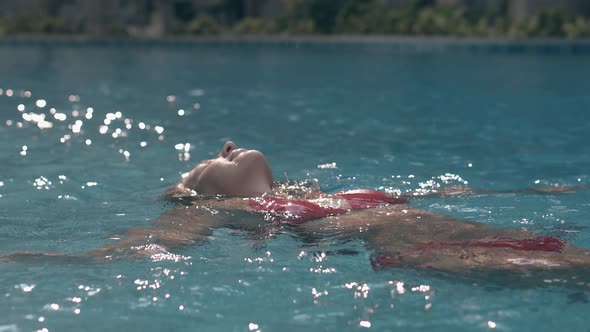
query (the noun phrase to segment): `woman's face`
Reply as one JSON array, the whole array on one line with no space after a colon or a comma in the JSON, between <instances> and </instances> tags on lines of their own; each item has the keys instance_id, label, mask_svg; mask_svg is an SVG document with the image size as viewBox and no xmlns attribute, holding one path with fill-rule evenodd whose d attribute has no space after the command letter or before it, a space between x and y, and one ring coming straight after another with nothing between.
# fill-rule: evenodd
<instances>
[{"instance_id":1,"label":"woman's face","mask_svg":"<svg viewBox=\"0 0 590 332\"><path fill-rule=\"evenodd\" d=\"M239 148L232 142L228 141L224 145L221 151L216 159L205 160L198 164L182 181L184 187L195 191L200 194L220 194L232 196L256 196L271 190L273 179L271 170L263 154L256 150L250 150Z\"/></svg>"}]
</instances>

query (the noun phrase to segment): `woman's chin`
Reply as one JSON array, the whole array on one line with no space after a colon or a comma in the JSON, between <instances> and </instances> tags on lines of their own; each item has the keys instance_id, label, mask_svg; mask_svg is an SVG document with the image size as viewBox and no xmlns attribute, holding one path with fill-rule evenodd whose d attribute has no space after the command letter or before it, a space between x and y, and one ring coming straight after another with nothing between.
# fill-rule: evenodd
<instances>
[{"instance_id":1,"label":"woman's chin","mask_svg":"<svg viewBox=\"0 0 590 332\"><path fill-rule=\"evenodd\" d=\"M238 164L243 163L249 164L254 163L262 163L266 165L267 164L266 160L264 156L260 151L256 150L247 150L241 152L237 155L233 161L234 162Z\"/></svg>"},{"instance_id":2,"label":"woman's chin","mask_svg":"<svg viewBox=\"0 0 590 332\"><path fill-rule=\"evenodd\" d=\"M263 194L267 193L271 191L271 187L269 184L260 182L262 183L260 183L256 185L254 185L249 195L250 196L259 196Z\"/></svg>"}]
</instances>

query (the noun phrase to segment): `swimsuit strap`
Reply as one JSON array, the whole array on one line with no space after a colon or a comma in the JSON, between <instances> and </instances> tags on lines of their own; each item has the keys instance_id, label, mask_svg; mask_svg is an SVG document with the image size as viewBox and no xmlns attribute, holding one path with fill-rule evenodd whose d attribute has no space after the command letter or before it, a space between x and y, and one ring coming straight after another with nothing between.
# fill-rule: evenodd
<instances>
[{"instance_id":1,"label":"swimsuit strap","mask_svg":"<svg viewBox=\"0 0 590 332\"><path fill-rule=\"evenodd\" d=\"M295 199L286 199L270 197L261 197L249 199L248 206L254 210L263 213L267 221L280 222L291 224L300 224L309 221L322 218L346 213L349 210L341 208L325 207L307 200ZM388 196L381 192L370 190L362 189L336 193L336 195L346 200L351 209L355 210L362 209L373 208L390 204L406 204L407 200Z\"/></svg>"}]
</instances>

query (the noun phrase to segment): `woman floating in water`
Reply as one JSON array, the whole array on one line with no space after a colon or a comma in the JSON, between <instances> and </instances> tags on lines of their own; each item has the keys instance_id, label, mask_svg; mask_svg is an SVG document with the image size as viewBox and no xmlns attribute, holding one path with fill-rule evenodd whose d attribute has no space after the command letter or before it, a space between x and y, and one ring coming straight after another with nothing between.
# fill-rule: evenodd
<instances>
[{"instance_id":1,"label":"woman floating in water","mask_svg":"<svg viewBox=\"0 0 590 332\"><path fill-rule=\"evenodd\" d=\"M291 225L296 232L312 236L355 237L363 239L376 254L371 261L374 268L395 267L425 268L446 271L482 270L487 271L573 270L590 267L590 252L570 245L554 237L536 235L528 231L495 228L479 223L456 220L449 216L432 213L411 207L407 199L413 195L393 197L377 191L360 189L332 194L325 194L314 188L275 183L269 166L262 152L239 148L231 141L225 143L217 158L201 162L178 184L166 193L166 199L178 203L170 210L162 215L152 226L130 230L123 239L87 254L99 260L130 256L147 256L170 255L177 250L204 240L217 228L230 227L253 231L262 229L268 225ZM462 187L454 187L435 194L448 196L485 192ZM50 254L15 253L2 258L16 261L51 256ZM545 189L530 189L513 192L561 192L588 188L582 187L552 187Z\"/></svg>"}]
</instances>

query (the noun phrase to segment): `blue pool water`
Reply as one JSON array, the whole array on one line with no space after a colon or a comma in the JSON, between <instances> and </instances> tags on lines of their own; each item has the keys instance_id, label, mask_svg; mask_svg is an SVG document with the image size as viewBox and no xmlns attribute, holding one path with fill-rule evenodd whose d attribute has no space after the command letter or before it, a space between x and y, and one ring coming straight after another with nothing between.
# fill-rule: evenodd
<instances>
[{"instance_id":1,"label":"blue pool water","mask_svg":"<svg viewBox=\"0 0 590 332\"><path fill-rule=\"evenodd\" d=\"M0 45L0 254L20 250L77 254L110 243L109 236L151 223L170 207L157 197L199 161L215 154L226 139L264 151L278 180L316 178L326 192L357 188L409 190L439 184L446 186L465 183L474 188L513 189L553 184L590 185L590 94L590 55L494 52L399 52L376 47L295 47L215 45L178 46L88 45ZM552 280L528 285L441 275L429 271L405 269L373 270L368 262L372 252L362 241L325 239L311 244L285 228L258 237L237 230L219 229L208 243L182 250L180 260L119 260L108 263L61 263L45 261L22 264L0 263L0 331L75 330L175 331L180 330L235 331L330 331L353 330L401 331L556 331L588 331L588 290ZM552 195L512 194L414 200L415 207L504 228L525 228L590 249L590 192L582 191L574 194ZM336 168L317 167L335 162Z\"/></svg>"}]
</instances>

